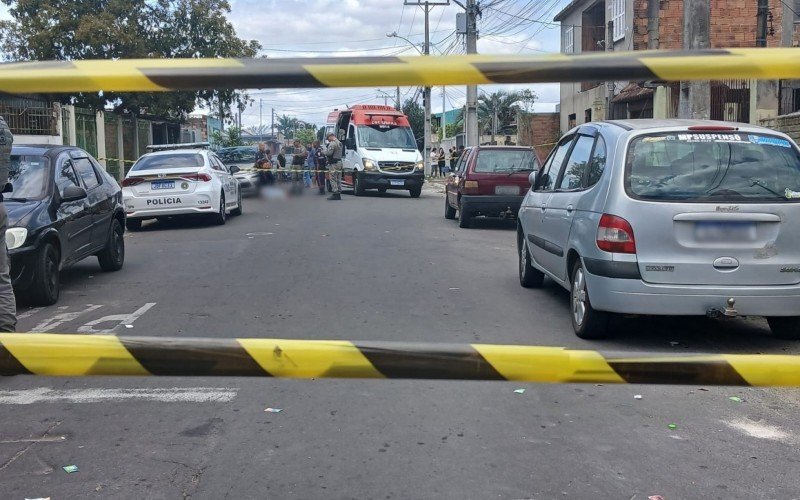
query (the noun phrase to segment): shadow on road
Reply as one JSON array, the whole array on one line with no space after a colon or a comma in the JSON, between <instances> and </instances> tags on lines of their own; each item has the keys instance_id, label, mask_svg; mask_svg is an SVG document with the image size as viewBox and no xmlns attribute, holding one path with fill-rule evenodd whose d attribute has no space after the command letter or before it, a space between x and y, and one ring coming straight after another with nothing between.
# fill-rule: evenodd
<instances>
[{"instance_id":1,"label":"shadow on road","mask_svg":"<svg viewBox=\"0 0 800 500\"><path fill-rule=\"evenodd\" d=\"M575 341L582 342L581 348L594 349L604 351L631 351L639 353L656 352L662 354L669 352L679 355L698 352L752 354L800 354L800 341L794 342L773 337L765 319L760 317L744 317L713 319L702 316L654 316L616 315L611 322L610 335L604 340L583 341L575 337L568 339L564 345L573 346ZM553 295L561 305L564 316L568 320L571 313L569 292L550 279L546 279L542 291Z\"/></svg>"}]
</instances>

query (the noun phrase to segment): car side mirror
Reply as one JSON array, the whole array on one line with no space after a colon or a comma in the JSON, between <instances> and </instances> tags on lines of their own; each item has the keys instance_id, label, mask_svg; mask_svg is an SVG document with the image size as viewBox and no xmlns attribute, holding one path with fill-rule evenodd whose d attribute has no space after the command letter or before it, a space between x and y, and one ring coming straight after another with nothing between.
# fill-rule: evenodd
<instances>
[{"instance_id":1,"label":"car side mirror","mask_svg":"<svg viewBox=\"0 0 800 500\"><path fill-rule=\"evenodd\" d=\"M9 182L7 183L6 183L2 191L2 194L11 193L13 192L13 185Z\"/></svg>"},{"instance_id":2,"label":"car side mirror","mask_svg":"<svg viewBox=\"0 0 800 500\"><path fill-rule=\"evenodd\" d=\"M239 172L240 172L241 169L237 166L233 165L235 166L230 166L229 169L231 174L235 174Z\"/></svg>"},{"instance_id":3,"label":"car side mirror","mask_svg":"<svg viewBox=\"0 0 800 500\"><path fill-rule=\"evenodd\" d=\"M87 194L84 188L77 186L69 186L64 189L64 191L61 196L62 202L68 202L80 200L86 198Z\"/></svg>"},{"instance_id":4,"label":"car side mirror","mask_svg":"<svg viewBox=\"0 0 800 500\"><path fill-rule=\"evenodd\" d=\"M538 170L534 170L529 174L528 179L529 183L533 186L535 185L538 175L539 171Z\"/></svg>"},{"instance_id":5,"label":"car side mirror","mask_svg":"<svg viewBox=\"0 0 800 500\"><path fill-rule=\"evenodd\" d=\"M354 137L350 137L346 139L345 145L347 149L356 149L356 141Z\"/></svg>"}]
</instances>

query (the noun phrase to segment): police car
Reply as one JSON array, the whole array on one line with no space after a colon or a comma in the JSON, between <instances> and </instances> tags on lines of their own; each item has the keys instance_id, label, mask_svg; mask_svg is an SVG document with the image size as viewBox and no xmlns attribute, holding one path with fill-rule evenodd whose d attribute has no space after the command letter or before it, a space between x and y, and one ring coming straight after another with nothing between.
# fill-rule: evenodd
<instances>
[{"instance_id":1,"label":"police car","mask_svg":"<svg viewBox=\"0 0 800 500\"><path fill-rule=\"evenodd\" d=\"M130 230L139 230L144 220L155 218L184 215L210 215L218 225L225 224L228 214L239 216L242 212L242 196L238 182L233 175L240 170L236 166L226 167L214 153L208 149L208 142L187 144L148 146L149 152L138 159L122 182L122 194L127 217L126 227Z\"/></svg>"}]
</instances>

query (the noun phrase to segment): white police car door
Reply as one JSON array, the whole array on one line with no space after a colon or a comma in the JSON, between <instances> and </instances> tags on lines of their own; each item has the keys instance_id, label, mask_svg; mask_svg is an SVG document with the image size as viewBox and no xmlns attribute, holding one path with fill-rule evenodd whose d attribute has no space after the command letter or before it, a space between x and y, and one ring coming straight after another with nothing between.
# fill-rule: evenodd
<instances>
[{"instance_id":1,"label":"white police car door","mask_svg":"<svg viewBox=\"0 0 800 500\"><path fill-rule=\"evenodd\" d=\"M216 171L222 184L226 199L226 206L230 208L235 207L238 203L238 182L235 178L218 158L214 155L210 155L212 168Z\"/></svg>"}]
</instances>

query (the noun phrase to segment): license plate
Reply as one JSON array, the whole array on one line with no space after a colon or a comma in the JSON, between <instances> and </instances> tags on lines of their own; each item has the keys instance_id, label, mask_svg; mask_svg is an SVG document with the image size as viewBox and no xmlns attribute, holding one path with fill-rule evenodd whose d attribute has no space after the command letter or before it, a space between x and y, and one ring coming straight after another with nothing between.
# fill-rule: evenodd
<instances>
[{"instance_id":1,"label":"license plate","mask_svg":"<svg viewBox=\"0 0 800 500\"><path fill-rule=\"evenodd\" d=\"M495 186L495 194L500 195L519 195L519 186Z\"/></svg>"},{"instance_id":2,"label":"license plate","mask_svg":"<svg viewBox=\"0 0 800 500\"><path fill-rule=\"evenodd\" d=\"M156 190L170 189L174 189L175 185L175 181L155 181L151 182L151 189Z\"/></svg>"},{"instance_id":3,"label":"license plate","mask_svg":"<svg viewBox=\"0 0 800 500\"><path fill-rule=\"evenodd\" d=\"M698 221L695 226L695 236L697 241L704 242L736 243L739 242L750 242L756 240L757 236L757 232L756 223L752 222L712 221Z\"/></svg>"},{"instance_id":4,"label":"license plate","mask_svg":"<svg viewBox=\"0 0 800 500\"><path fill-rule=\"evenodd\" d=\"M406 182L402 179L391 179L390 181L390 185L395 186L404 186L404 182Z\"/></svg>"}]
</instances>

